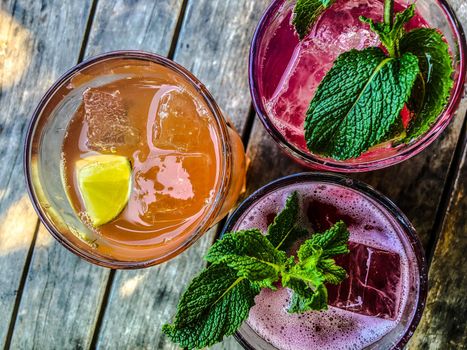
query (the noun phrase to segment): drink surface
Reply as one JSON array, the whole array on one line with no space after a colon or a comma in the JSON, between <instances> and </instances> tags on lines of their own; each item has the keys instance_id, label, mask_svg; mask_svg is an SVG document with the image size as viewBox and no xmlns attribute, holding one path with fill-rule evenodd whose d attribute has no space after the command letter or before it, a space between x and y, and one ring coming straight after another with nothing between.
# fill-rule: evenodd
<instances>
[{"instance_id":1,"label":"drink surface","mask_svg":"<svg viewBox=\"0 0 467 350\"><path fill-rule=\"evenodd\" d=\"M218 127L206 103L194 87L174 72L159 64L125 67L126 78L85 90L82 103L68 126L62 149L62 174L68 196L75 210L95 235L98 243L97 249L118 259L141 260L153 257L156 250L158 256L164 255L164 246L169 253L174 247L183 243L199 224L212 203L219 188L220 158L222 150ZM113 154L128 157L132 168L132 189L128 204L116 219L97 228L89 224L78 188L75 165L78 160L97 154Z\"/></svg>"},{"instance_id":2,"label":"drink surface","mask_svg":"<svg viewBox=\"0 0 467 350\"><path fill-rule=\"evenodd\" d=\"M339 220L343 220L348 226L350 233L350 254L338 257L336 261L347 270L349 276L340 286L328 286L330 308L323 312L309 312L302 314L289 314L286 310L290 301L290 291L281 287L277 292L265 288L255 299L256 304L250 311L247 325L261 338L277 349L361 349L373 344L391 331L398 333L391 341L396 343L404 332L406 325L400 319L412 319L414 312L413 302L419 297L413 292L418 290L416 283L419 277L416 268L416 257L404 233L394 220L376 205L372 200L353 190L332 184L316 182L286 186L263 197L249 208L239 220L233 230L245 229L257 227L265 232L274 217L283 207L286 197L295 190L301 195L301 213L300 224L315 232L322 232Z\"/></svg>"},{"instance_id":3,"label":"drink surface","mask_svg":"<svg viewBox=\"0 0 467 350\"><path fill-rule=\"evenodd\" d=\"M383 12L383 3L379 1L367 0L348 1L338 0L334 5L324 12L308 36L300 43L291 23L293 2L284 2L279 11L279 15L272 20L267 29L262 40L262 48L259 54L261 62L260 73L260 92L268 115L274 125L287 141L303 151L309 153L304 136L304 122L307 109L319 84L340 54L353 49L362 49L380 44L377 35L370 30L367 24L362 23L359 19L361 15L381 21ZM376 146L376 155L373 148L358 158L368 160L381 158L382 153L388 156L393 152L390 142ZM407 29L429 26L417 12L415 16L407 25ZM402 9L402 5L396 3L395 6L398 11ZM403 120L406 126L408 120Z\"/></svg>"}]
</instances>

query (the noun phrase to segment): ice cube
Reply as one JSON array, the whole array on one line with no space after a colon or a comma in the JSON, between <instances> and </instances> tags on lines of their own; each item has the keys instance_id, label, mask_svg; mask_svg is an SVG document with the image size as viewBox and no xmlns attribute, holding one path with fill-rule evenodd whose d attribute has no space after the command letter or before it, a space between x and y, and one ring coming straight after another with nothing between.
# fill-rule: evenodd
<instances>
[{"instance_id":1,"label":"ice cube","mask_svg":"<svg viewBox=\"0 0 467 350\"><path fill-rule=\"evenodd\" d=\"M341 266L345 268L348 273L349 277L338 286L328 285L329 299L329 304L339 308L365 315L378 317L388 319L394 319L397 314L399 299L401 291L401 266L400 257L397 253L386 251L357 243L350 242L350 254L336 257L336 262Z\"/></svg>"},{"instance_id":2,"label":"ice cube","mask_svg":"<svg viewBox=\"0 0 467 350\"><path fill-rule=\"evenodd\" d=\"M203 141L200 137L203 127L202 123L208 123L202 119L208 112L201 107L193 96L187 91L180 89L170 90L161 95L156 95L152 103L158 105L156 111L156 121L153 136L153 143L158 148L175 150L181 152L187 152L193 150Z\"/></svg>"},{"instance_id":3,"label":"ice cube","mask_svg":"<svg viewBox=\"0 0 467 350\"><path fill-rule=\"evenodd\" d=\"M131 126L125 106L118 90L111 93L95 88L89 88L83 94L83 98L85 113L85 121L88 127L87 136L87 144L89 148L99 151L104 151L127 144L135 144L138 140L138 131Z\"/></svg>"}]
</instances>

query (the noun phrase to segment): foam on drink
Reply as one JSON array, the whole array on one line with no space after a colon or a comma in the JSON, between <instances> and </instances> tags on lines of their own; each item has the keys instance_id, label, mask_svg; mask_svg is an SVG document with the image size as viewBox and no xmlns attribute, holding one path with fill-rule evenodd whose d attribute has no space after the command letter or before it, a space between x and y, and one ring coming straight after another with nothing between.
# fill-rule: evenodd
<instances>
[{"instance_id":1,"label":"foam on drink","mask_svg":"<svg viewBox=\"0 0 467 350\"><path fill-rule=\"evenodd\" d=\"M291 192L298 191L301 199L301 224L313 231L325 229L341 218L348 226L350 233L351 249L346 268L352 281L344 281L350 285L360 283L363 288L352 290L346 288L346 294L338 298L330 292L330 300L338 306L330 306L327 312L308 312L304 314L289 314L286 310L290 300L290 290L282 288L275 292L267 289L263 290L256 298L256 305L251 309L247 324L262 338L278 349L360 349L370 345L398 326L402 312L407 303L409 291L407 287L415 279L409 268L417 260L401 228L369 198L351 189L332 184L316 183L307 183L287 186L265 196L244 213L233 230L245 229L257 227L265 231L277 212L281 211L287 197ZM385 298L364 297L367 290L375 288L369 284L368 274L383 274L386 279L393 282L376 291L381 297L387 296L394 302L381 308L369 304L376 302L382 303ZM371 261L371 254L365 256L365 260L358 261L362 254L352 255L357 249L368 249L379 256L373 256L373 262L380 264L387 259L392 261L392 269L387 266L375 266ZM353 305L345 302L345 296L352 300L358 300L361 305ZM355 274L351 273L371 265L371 269ZM399 270L394 268L394 264L399 265ZM397 290L392 290L395 285Z\"/></svg>"}]
</instances>

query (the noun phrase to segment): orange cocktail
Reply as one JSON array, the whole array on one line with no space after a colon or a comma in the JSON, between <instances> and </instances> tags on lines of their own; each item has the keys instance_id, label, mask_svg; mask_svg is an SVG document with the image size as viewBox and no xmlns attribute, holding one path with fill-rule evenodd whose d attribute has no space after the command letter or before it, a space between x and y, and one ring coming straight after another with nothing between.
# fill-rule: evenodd
<instances>
[{"instance_id":1,"label":"orange cocktail","mask_svg":"<svg viewBox=\"0 0 467 350\"><path fill-rule=\"evenodd\" d=\"M109 54L92 61L71 75L66 86L54 87L56 92L40 111L38 125L41 117L59 117L54 115L62 105L60 88L73 92L76 107L64 128L59 165L64 196L79 222L72 225L66 222L67 230L60 229L58 234L72 250L96 263L107 266L127 268L146 266L164 261L186 248L208 228L220 219L234 204L243 188L245 172L245 157L240 138L226 123L208 92L191 74L168 60L145 53L127 52ZM121 210L102 222L95 218L83 189L79 164L95 162L99 166L101 156L128 160L130 170L128 198ZM112 206L112 193L105 193L104 188L116 180L111 170L104 176L93 180L94 202L102 197L102 204ZM45 216L45 223L55 236L58 230L56 222L65 221L67 216L54 214ZM40 192L46 197L47 191L38 191L33 187L47 188L47 181L36 181L32 178L33 195ZM44 152L36 160L39 164L43 162ZM38 210L41 215L45 206L39 206ZM39 137L36 129L32 139ZM53 203L49 207L57 208Z\"/></svg>"}]
</instances>

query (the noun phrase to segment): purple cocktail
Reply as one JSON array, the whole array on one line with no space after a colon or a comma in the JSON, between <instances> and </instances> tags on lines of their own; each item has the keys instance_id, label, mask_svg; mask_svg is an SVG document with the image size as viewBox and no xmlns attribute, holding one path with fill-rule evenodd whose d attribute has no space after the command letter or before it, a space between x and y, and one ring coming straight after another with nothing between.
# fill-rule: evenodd
<instances>
[{"instance_id":1,"label":"purple cocktail","mask_svg":"<svg viewBox=\"0 0 467 350\"><path fill-rule=\"evenodd\" d=\"M399 349L408 341L420 318L426 297L427 281L425 260L421 246L411 225L400 211L385 197L365 185L337 175L304 173L283 178L262 188L245 201L233 215L224 231L228 232L258 227L264 232L277 214L283 207L285 200L292 192L297 191L300 198L300 224L314 232L322 232L339 220L344 220L350 231L350 253L337 257L336 262L348 271L348 277L338 286L328 286L330 308L323 312L312 311L301 314L287 313L291 295L287 288L279 288L276 292L265 288L255 299L256 305L250 310L249 317L237 334L239 341L248 349L360 349L364 348Z\"/></svg>"},{"instance_id":2,"label":"purple cocktail","mask_svg":"<svg viewBox=\"0 0 467 350\"><path fill-rule=\"evenodd\" d=\"M443 1L429 0L421 0L417 2L415 16L405 25L408 31L415 28L438 28L447 41L454 60L454 84L447 106L426 133L408 142L399 142L404 131L372 147L356 158L338 160L312 152L307 147L304 134L305 115L318 86L339 55L352 49L362 50L371 46L381 46L378 36L358 17L363 15L380 22L383 14L383 2L363 0L349 1L338 0L333 6L326 10L313 26L310 34L300 41L291 23L294 1L275 0L268 9L261 20L254 37L250 55L250 86L256 110L266 128L277 142L294 158L305 165L320 169L346 172L374 170L400 162L416 154L429 145L448 124L460 99L465 76L465 40L461 29L455 25L456 21L448 6ZM414 114L405 106L400 114L403 126L407 127ZM409 2L401 1L395 3L396 12L406 8Z\"/></svg>"}]
</instances>

